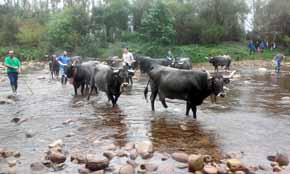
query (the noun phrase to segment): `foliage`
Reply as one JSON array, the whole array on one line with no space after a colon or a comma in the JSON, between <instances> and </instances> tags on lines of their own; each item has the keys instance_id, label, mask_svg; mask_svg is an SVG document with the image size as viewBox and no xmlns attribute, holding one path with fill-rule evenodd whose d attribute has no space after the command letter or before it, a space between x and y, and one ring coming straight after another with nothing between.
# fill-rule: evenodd
<instances>
[{"instance_id":1,"label":"foliage","mask_svg":"<svg viewBox=\"0 0 290 174\"><path fill-rule=\"evenodd\" d=\"M156 42L157 44L166 45L174 43L175 39L175 32L173 22L174 19L171 15L167 5L162 1L155 1L151 7L147 10L145 15L143 19L142 20L142 26L141 33L144 40L148 42Z\"/></svg>"},{"instance_id":2,"label":"foliage","mask_svg":"<svg viewBox=\"0 0 290 174\"><path fill-rule=\"evenodd\" d=\"M19 31L16 36L17 40L22 46L27 47L36 47L40 44L41 40L44 36L44 33L46 33L46 27L32 20L28 20L21 24L19 28Z\"/></svg>"}]
</instances>

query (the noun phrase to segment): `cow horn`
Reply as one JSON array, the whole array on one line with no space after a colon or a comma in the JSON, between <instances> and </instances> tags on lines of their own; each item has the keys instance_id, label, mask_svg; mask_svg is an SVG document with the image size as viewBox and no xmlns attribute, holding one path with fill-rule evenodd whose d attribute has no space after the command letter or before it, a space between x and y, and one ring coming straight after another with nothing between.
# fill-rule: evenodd
<instances>
[{"instance_id":1,"label":"cow horn","mask_svg":"<svg viewBox=\"0 0 290 174\"><path fill-rule=\"evenodd\" d=\"M117 73L121 70L118 69L113 69L113 73Z\"/></svg>"},{"instance_id":2,"label":"cow horn","mask_svg":"<svg viewBox=\"0 0 290 174\"><path fill-rule=\"evenodd\" d=\"M205 70L206 74L207 72L208 79L211 79L212 77L209 71Z\"/></svg>"},{"instance_id":3,"label":"cow horn","mask_svg":"<svg viewBox=\"0 0 290 174\"><path fill-rule=\"evenodd\" d=\"M229 76L223 76L223 78L228 78L229 79L233 77L233 76L236 72L236 70L234 70L234 72L233 70Z\"/></svg>"}]
</instances>

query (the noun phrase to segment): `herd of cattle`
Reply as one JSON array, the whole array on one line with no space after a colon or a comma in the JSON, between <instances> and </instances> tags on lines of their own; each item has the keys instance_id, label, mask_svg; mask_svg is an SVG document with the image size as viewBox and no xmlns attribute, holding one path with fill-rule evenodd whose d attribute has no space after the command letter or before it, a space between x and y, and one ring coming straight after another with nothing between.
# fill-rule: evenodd
<instances>
[{"instance_id":1,"label":"herd of cattle","mask_svg":"<svg viewBox=\"0 0 290 174\"><path fill-rule=\"evenodd\" d=\"M142 73L146 73L148 75L149 79L144 91L144 95L147 101L148 88L150 85L151 93L150 99L152 112L155 110L154 103L158 94L160 102L167 109L166 98L184 100L186 101L186 115L189 115L190 108L192 110L193 118L196 119L196 107L202 104L203 100L209 96L215 96L225 97L224 85L230 82L230 78L234 75L234 71L228 76L224 76L218 73L218 66L225 67L226 71L230 68L231 58L225 55L208 58L209 62L212 63L216 71L212 76L207 70L196 71L192 70L192 64L190 58L179 58L173 59L167 58L155 59L148 57L140 56L136 56L136 60L133 66L133 70L128 67L123 65L121 61L117 59L108 59L105 64L98 61L79 62L78 58L72 61L73 63L65 67L65 73L74 87L75 95L77 95L78 88L81 87L81 94L84 95L84 88L89 89L88 100L94 91L97 95L99 90L105 92L110 102L115 106L119 97L128 87L133 85L132 77L134 76L134 72L138 67ZM57 61L51 61L50 65L50 69L53 79L53 75L58 75L58 68Z\"/></svg>"}]
</instances>

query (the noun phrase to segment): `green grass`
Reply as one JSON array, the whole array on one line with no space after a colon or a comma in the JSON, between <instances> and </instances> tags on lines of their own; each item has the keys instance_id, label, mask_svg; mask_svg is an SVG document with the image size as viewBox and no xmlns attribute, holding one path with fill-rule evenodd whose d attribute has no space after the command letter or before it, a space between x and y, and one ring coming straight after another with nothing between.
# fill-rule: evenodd
<instances>
[{"instance_id":1,"label":"green grass","mask_svg":"<svg viewBox=\"0 0 290 174\"><path fill-rule=\"evenodd\" d=\"M180 46L164 46L156 45L153 43L146 43L130 42L126 43L122 42L117 42L112 44L108 44L108 48L96 48L97 55L93 56L96 57L105 59L109 57L116 56L121 57L122 53L124 47L129 47L130 50L135 54L150 56L154 58L165 58L167 55L167 53L170 49L175 57L190 57L193 63L199 63L208 61L204 58L207 57L221 55L230 55L235 61L244 60L257 60L262 59L269 60L273 58L279 51L285 52L287 50L277 50L271 51L267 49L262 53L251 55L249 55L249 51L247 47L247 43L239 42L227 42L219 44L207 45L200 45L196 44ZM21 48L17 47L13 48L18 56L23 60L41 60L47 52L45 50L37 48ZM6 48L0 47L0 58L4 59L3 58L7 53L10 48Z\"/></svg>"}]
</instances>

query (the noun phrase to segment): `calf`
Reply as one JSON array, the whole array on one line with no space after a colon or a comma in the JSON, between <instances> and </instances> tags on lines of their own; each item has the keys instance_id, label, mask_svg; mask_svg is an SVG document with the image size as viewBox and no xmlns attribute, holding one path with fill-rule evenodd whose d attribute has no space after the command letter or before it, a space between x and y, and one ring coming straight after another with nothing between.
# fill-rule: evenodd
<instances>
[{"instance_id":1,"label":"calf","mask_svg":"<svg viewBox=\"0 0 290 174\"><path fill-rule=\"evenodd\" d=\"M229 70L230 68L231 61L231 57L228 55L224 55L222 56L217 56L208 58L210 64L211 63L214 67L216 72L218 72L218 66L226 67L225 68L225 70Z\"/></svg>"}]
</instances>

